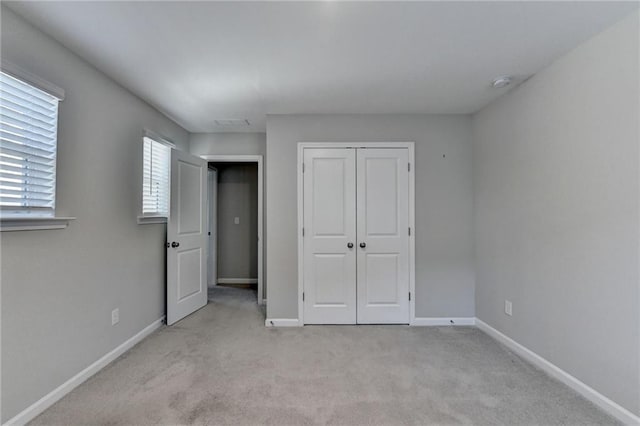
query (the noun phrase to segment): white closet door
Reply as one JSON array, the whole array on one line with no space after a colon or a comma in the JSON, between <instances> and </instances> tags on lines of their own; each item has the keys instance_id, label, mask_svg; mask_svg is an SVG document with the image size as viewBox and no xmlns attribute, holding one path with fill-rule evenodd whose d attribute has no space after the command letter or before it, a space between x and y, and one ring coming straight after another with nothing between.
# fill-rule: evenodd
<instances>
[{"instance_id":1,"label":"white closet door","mask_svg":"<svg viewBox=\"0 0 640 426\"><path fill-rule=\"evenodd\" d=\"M376 324L409 323L409 197L408 190L409 178L407 149L358 149L357 154L357 224L358 228L357 267L357 323L362 324Z\"/></svg>"},{"instance_id":2,"label":"white closet door","mask_svg":"<svg viewBox=\"0 0 640 426\"><path fill-rule=\"evenodd\" d=\"M303 202L304 214L304 323L309 324L356 324L356 194L355 149L304 149L304 198Z\"/></svg>"}]
</instances>

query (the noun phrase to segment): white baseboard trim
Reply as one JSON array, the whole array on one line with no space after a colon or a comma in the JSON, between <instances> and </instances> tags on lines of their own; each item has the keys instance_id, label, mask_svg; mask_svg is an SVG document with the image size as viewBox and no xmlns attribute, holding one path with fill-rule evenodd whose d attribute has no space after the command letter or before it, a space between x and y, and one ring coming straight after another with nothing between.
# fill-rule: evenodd
<instances>
[{"instance_id":1,"label":"white baseboard trim","mask_svg":"<svg viewBox=\"0 0 640 426\"><path fill-rule=\"evenodd\" d=\"M476 324L476 319L473 317L416 317L410 325L415 326L472 326Z\"/></svg>"},{"instance_id":2,"label":"white baseboard trim","mask_svg":"<svg viewBox=\"0 0 640 426\"><path fill-rule=\"evenodd\" d=\"M606 412L613 416L625 424L630 425L640 425L640 417L634 414L581 381L534 352L497 330L476 317L476 327L488 335L506 346L514 352L532 364L541 369L551 376L560 381L574 390Z\"/></svg>"},{"instance_id":3,"label":"white baseboard trim","mask_svg":"<svg viewBox=\"0 0 640 426\"><path fill-rule=\"evenodd\" d=\"M218 284L257 284L258 280L257 278L218 278L217 281Z\"/></svg>"},{"instance_id":4,"label":"white baseboard trim","mask_svg":"<svg viewBox=\"0 0 640 426\"><path fill-rule=\"evenodd\" d=\"M162 326L165 320L165 316L157 320L96 361L55 389L5 423L5 425L12 425L21 426L26 424L69 393L78 386L97 373L113 361L126 352L153 332Z\"/></svg>"},{"instance_id":5,"label":"white baseboard trim","mask_svg":"<svg viewBox=\"0 0 640 426\"><path fill-rule=\"evenodd\" d=\"M301 326L301 325L298 319L271 319L267 318L265 321L265 326L268 327L297 327Z\"/></svg>"}]
</instances>

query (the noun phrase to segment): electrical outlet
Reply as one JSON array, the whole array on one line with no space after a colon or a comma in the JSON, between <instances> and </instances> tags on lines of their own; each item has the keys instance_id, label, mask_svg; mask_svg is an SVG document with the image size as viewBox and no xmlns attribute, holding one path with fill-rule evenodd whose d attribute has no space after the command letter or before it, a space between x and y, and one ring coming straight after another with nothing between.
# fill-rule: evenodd
<instances>
[{"instance_id":1,"label":"electrical outlet","mask_svg":"<svg viewBox=\"0 0 640 426\"><path fill-rule=\"evenodd\" d=\"M234 223L235 225L239 225L240 223L240 219L239 217L235 217L234 219Z\"/></svg>"},{"instance_id":2,"label":"electrical outlet","mask_svg":"<svg viewBox=\"0 0 640 426\"><path fill-rule=\"evenodd\" d=\"M117 324L119 321L119 309L117 308L113 310L111 314L111 320L112 326Z\"/></svg>"},{"instance_id":3,"label":"electrical outlet","mask_svg":"<svg viewBox=\"0 0 640 426\"><path fill-rule=\"evenodd\" d=\"M504 308L506 316L507 315L512 316L512 302L508 300L505 300L505 304Z\"/></svg>"}]
</instances>

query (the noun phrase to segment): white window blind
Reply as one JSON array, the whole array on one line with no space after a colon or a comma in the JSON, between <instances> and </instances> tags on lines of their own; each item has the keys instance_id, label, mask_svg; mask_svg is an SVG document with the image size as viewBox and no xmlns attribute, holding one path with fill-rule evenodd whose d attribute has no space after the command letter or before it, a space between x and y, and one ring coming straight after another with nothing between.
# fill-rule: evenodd
<instances>
[{"instance_id":1,"label":"white window blind","mask_svg":"<svg viewBox=\"0 0 640 426\"><path fill-rule=\"evenodd\" d=\"M35 87L4 72L0 72L0 208L4 217L38 216L49 217L54 216L55 208L57 129L59 99Z\"/></svg>"},{"instance_id":2,"label":"white window blind","mask_svg":"<svg viewBox=\"0 0 640 426\"><path fill-rule=\"evenodd\" d=\"M143 216L156 216L169 217L170 177L170 168L171 148L164 144L154 140L148 137L144 137L143 162L144 160L143 173L143 187L142 212Z\"/></svg>"}]
</instances>

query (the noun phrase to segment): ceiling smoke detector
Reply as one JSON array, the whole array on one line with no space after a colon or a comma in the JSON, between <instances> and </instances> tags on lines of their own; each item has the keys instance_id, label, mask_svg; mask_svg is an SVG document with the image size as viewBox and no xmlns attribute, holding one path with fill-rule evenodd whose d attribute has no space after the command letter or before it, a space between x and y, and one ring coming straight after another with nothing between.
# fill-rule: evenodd
<instances>
[{"instance_id":1,"label":"ceiling smoke detector","mask_svg":"<svg viewBox=\"0 0 640 426\"><path fill-rule=\"evenodd\" d=\"M249 120L245 119L217 119L213 121L216 126L234 127L245 126L249 126L250 124Z\"/></svg>"},{"instance_id":2,"label":"ceiling smoke detector","mask_svg":"<svg viewBox=\"0 0 640 426\"><path fill-rule=\"evenodd\" d=\"M493 88L503 88L511 84L512 82L512 77L510 76L502 76L493 80L492 85Z\"/></svg>"}]
</instances>

